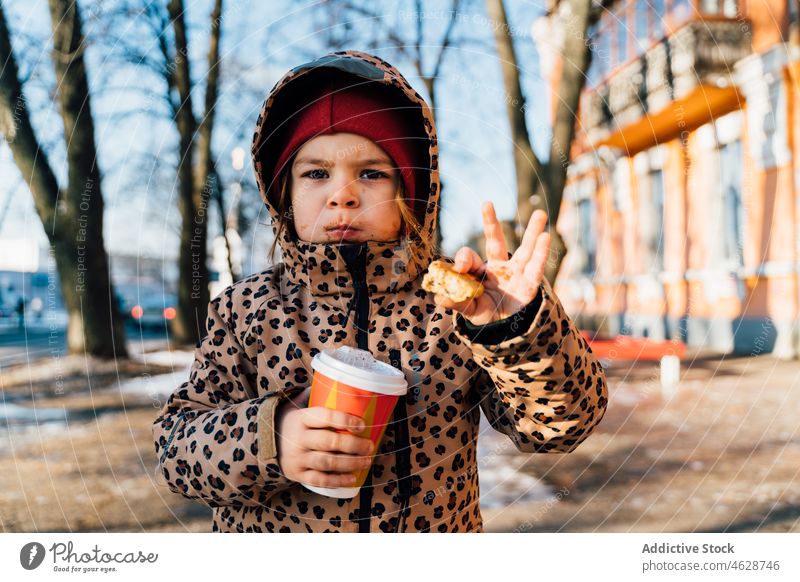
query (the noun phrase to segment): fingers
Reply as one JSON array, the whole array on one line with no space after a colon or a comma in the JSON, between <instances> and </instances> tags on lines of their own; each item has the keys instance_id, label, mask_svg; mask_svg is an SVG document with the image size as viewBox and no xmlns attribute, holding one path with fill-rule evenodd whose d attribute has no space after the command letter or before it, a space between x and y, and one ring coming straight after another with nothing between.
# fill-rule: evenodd
<instances>
[{"instance_id":1,"label":"fingers","mask_svg":"<svg viewBox=\"0 0 800 582\"><path fill-rule=\"evenodd\" d=\"M508 252L504 234L499 221L496 216L493 204L490 202L485 202L482 207L483 220L486 243L486 248L487 260L492 261L508 261Z\"/></svg>"},{"instance_id":2,"label":"fingers","mask_svg":"<svg viewBox=\"0 0 800 582\"><path fill-rule=\"evenodd\" d=\"M454 258L454 264L453 269L459 273L468 273L482 276L485 271L485 265L479 254L471 248L464 246L457 251Z\"/></svg>"},{"instance_id":3,"label":"fingers","mask_svg":"<svg viewBox=\"0 0 800 582\"><path fill-rule=\"evenodd\" d=\"M525 266L528 262L533 254L540 236L545 231L548 215L544 210L538 209L532 215L527 226L520 246L514 254L514 260L521 266Z\"/></svg>"},{"instance_id":4,"label":"fingers","mask_svg":"<svg viewBox=\"0 0 800 582\"><path fill-rule=\"evenodd\" d=\"M313 486L330 488L345 487L353 486L356 481L355 475L351 473L326 473L314 470L306 470L301 473L299 479L302 483Z\"/></svg>"},{"instance_id":5,"label":"fingers","mask_svg":"<svg viewBox=\"0 0 800 582\"><path fill-rule=\"evenodd\" d=\"M372 457L337 454L321 451L312 451L307 454L305 458L308 469L325 472L338 473L344 473L358 471L368 468L372 462Z\"/></svg>"},{"instance_id":6,"label":"fingers","mask_svg":"<svg viewBox=\"0 0 800 582\"><path fill-rule=\"evenodd\" d=\"M307 428L331 428L350 431L354 433L359 433L364 430L365 426L363 419L343 412L322 407L307 408L303 418L304 423Z\"/></svg>"},{"instance_id":7,"label":"fingers","mask_svg":"<svg viewBox=\"0 0 800 582\"><path fill-rule=\"evenodd\" d=\"M550 240L550 233L542 233L537 240L533 255L525 267L524 271L524 275L533 288L538 286L544 278L544 273L549 254Z\"/></svg>"},{"instance_id":8,"label":"fingers","mask_svg":"<svg viewBox=\"0 0 800 582\"><path fill-rule=\"evenodd\" d=\"M320 429L304 431L303 441L300 445L307 449L302 455L301 464L304 468L300 479L303 483L314 486L327 487L345 487L354 485L356 481L354 473L368 468L372 464L374 447L372 440L345 433L335 432L331 430Z\"/></svg>"},{"instance_id":9,"label":"fingers","mask_svg":"<svg viewBox=\"0 0 800 582\"><path fill-rule=\"evenodd\" d=\"M374 446L371 440L367 438L360 437L346 433L341 433L323 429L321 430L312 430L304 431L301 442L298 444L307 449L318 451L338 452L356 455L366 456L372 453Z\"/></svg>"}]
</instances>

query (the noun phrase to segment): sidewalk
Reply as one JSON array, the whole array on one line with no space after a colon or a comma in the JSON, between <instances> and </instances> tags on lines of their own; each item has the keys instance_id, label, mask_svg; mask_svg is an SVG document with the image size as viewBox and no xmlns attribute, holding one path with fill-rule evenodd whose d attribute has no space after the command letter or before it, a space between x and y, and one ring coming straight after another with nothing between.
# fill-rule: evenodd
<instances>
[{"instance_id":1,"label":"sidewalk","mask_svg":"<svg viewBox=\"0 0 800 582\"><path fill-rule=\"evenodd\" d=\"M800 365L763 356L750 359L688 354L682 364L682 378L676 394L669 400L660 394L658 362L644 362L632 366L618 363L607 369L610 393L610 406L597 431L571 455L531 455L522 470L550 486L554 494L544 502L513 505L503 509L483 511L488 531L571 532L800 532L800 407Z\"/></svg>"},{"instance_id":2,"label":"sidewalk","mask_svg":"<svg viewBox=\"0 0 800 582\"><path fill-rule=\"evenodd\" d=\"M488 427L481 432L479 458L484 525L487 531L586 532L800 531L800 408L800 365L767 357L734 359L709 356L683 362L682 383L669 401L660 394L657 362L608 367L610 406L597 431L571 455L525 455L518 453L509 439ZM0 425L0 531L210 531L210 509L171 493L153 474L155 462L150 426L166 394L180 382L192 353L177 353L169 361L163 352L150 354L146 366L139 361L120 367L61 361L61 391L45 379L52 371L40 365L28 372L36 387L36 421L11 430ZM30 387L25 382L3 392L11 419L26 422L21 408L32 407ZM88 389L86 369L95 371Z\"/></svg>"}]
</instances>

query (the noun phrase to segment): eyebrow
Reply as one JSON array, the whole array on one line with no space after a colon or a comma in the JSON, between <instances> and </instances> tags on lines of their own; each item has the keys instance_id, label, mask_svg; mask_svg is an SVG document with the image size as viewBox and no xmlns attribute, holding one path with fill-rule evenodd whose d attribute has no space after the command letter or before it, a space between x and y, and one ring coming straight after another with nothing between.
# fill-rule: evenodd
<instances>
[{"instance_id":1,"label":"eyebrow","mask_svg":"<svg viewBox=\"0 0 800 582\"><path fill-rule=\"evenodd\" d=\"M304 157L300 158L296 158L295 165L306 164L320 165L327 167L332 167L336 164L330 160L328 160L317 158L309 158ZM369 165L382 164L391 166L392 164L387 158L371 158L364 160L357 160L351 165Z\"/></svg>"}]
</instances>

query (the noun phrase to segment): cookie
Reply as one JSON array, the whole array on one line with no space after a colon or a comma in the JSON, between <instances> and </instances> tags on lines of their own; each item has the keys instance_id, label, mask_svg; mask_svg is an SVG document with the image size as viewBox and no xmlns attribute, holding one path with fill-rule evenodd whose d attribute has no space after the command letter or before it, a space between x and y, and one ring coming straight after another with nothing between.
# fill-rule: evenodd
<instances>
[{"instance_id":1,"label":"cookie","mask_svg":"<svg viewBox=\"0 0 800 582\"><path fill-rule=\"evenodd\" d=\"M451 264L441 260L435 260L429 265L428 272L423 276L422 287L427 291L443 295L458 303L470 299L480 297L484 291L484 286L471 275L456 272Z\"/></svg>"}]
</instances>

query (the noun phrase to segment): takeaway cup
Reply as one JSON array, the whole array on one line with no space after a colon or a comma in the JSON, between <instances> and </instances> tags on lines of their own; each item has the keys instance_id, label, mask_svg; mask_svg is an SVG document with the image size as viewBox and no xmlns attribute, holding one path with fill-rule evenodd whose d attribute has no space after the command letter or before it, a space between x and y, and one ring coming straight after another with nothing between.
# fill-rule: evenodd
<instances>
[{"instance_id":1,"label":"takeaway cup","mask_svg":"<svg viewBox=\"0 0 800 582\"><path fill-rule=\"evenodd\" d=\"M366 426L359 436L371 439L377 450L398 399L406 394L408 385L403 372L376 359L367 351L345 346L320 352L312 359L313 379L308 407L322 406L362 417ZM357 482L351 487L329 488L304 485L307 489L330 497L341 498L353 498L364 483L369 472L367 468L354 472ZM348 432L337 428L337 432Z\"/></svg>"}]
</instances>

